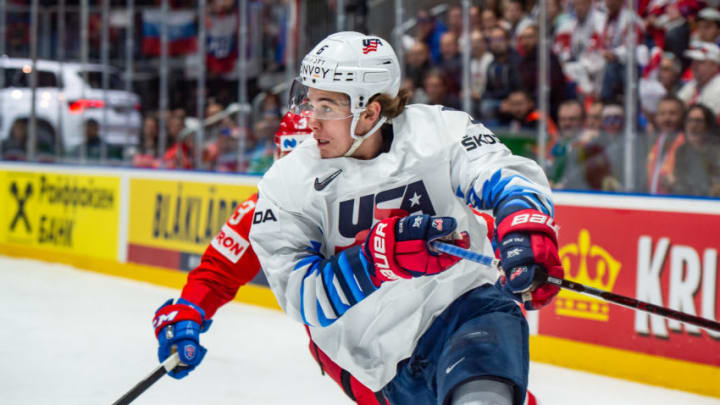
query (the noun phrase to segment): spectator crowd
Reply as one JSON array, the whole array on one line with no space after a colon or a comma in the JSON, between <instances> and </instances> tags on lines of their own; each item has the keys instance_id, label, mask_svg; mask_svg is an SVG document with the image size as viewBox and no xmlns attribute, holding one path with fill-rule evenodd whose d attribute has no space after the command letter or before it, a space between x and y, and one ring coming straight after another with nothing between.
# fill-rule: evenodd
<instances>
[{"instance_id":1,"label":"spectator crowd","mask_svg":"<svg viewBox=\"0 0 720 405\"><path fill-rule=\"evenodd\" d=\"M549 107L545 118L539 108L539 8L537 0L484 0L471 2L469 35L464 36L462 8L455 0L440 14L432 12L438 8L420 8L414 16L414 25L402 38L405 77L402 86L412 92L412 102L438 104L461 110L462 97L468 93L472 101L472 115L498 134L509 146L530 145L524 149L515 150L534 158L543 156L544 168L555 189L619 191L720 197L720 2L716 0L639 0L637 10L627 9L625 0L548 0L549 86ZM159 149L159 114L157 109L145 109L140 144L130 157L135 166L262 173L272 164L273 134L278 128L285 104L281 94L260 89L254 81L249 90L256 102L248 124L242 129L235 115L229 114L205 129L205 137L200 141L186 129L189 115L196 111L179 103L165 113L166 148L164 154ZM237 58L235 47L217 39L224 33L235 39L237 27L235 1L209 0L206 27L217 36L208 40L208 93L204 119L219 116L232 103L237 82L227 78L228 62ZM287 16L285 1L255 1L262 19L263 41L257 72L284 70L284 26ZM470 87L462 88L462 48L470 48ZM3 151L17 150L22 143L20 127L4 143ZM537 149L538 127L543 119L547 124L547 149ZM634 110L626 114L626 91L637 90ZM627 62L633 61L638 83L626 83ZM634 33L637 46L628 49L626 39ZM144 52L153 52L152 43L143 39ZM635 126L631 137L626 136L627 120ZM92 127L87 134L91 146ZM246 152L238 158L240 148Z\"/></svg>"},{"instance_id":2,"label":"spectator crowd","mask_svg":"<svg viewBox=\"0 0 720 405\"><path fill-rule=\"evenodd\" d=\"M644 192L655 194L679 194L703 196L720 196L720 132L717 125L720 112L720 17L719 2L650 0L640 1L638 10L628 9L624 0L549 0L547 4L550 49L548 85L550 89L547 122L548 146L545 152L532 147L529 154L537 158L542 152L548 177L555 188L564 189ZM444 19L423 9L417 13L415 30L404 38L407 75L403 86L412 91L414 101L459 108L463 94L461 86L461 48L466 45L472 50L470 62L472 115L504 138L521 137L535 143L542 114L538 108L539 46L538 3L533 0L487 0L474 3L470 9L470 35L464 39L460 4L451 5ZM626 91L637 88L635 115L626 117L625 105ZM634 59L638 79L636 87L626 84L627 62ZM633 138L625 138L626 118L634 125ZM635 33L636 47L628 49L626 39ZM626 159L632 176L626 177Z\"/></svg>"}]
</instances>

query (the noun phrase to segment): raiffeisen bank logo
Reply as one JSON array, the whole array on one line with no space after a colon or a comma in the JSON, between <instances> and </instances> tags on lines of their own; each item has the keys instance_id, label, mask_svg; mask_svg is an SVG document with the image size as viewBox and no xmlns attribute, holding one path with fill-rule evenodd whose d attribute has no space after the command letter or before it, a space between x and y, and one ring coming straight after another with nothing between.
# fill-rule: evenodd
<instances>
[{"instance_id":1,"label":"raiffeisen bank logo","mask_svg":"<svg viewBox=\"0 0 720 405\"><path fill-rule=\"evenodd\" d=\"M621 263L614 259L610 253L600 246L591 244L590 234L588 230L581 228L577 243L568 244L561 247L559 254L567 279L587 286L606 291L611 291L616 281L621 268ZM559 315L601 321L609 321L609 304L605 301L568 290L562 289L556 299L555 311Z\"/></svg>"}]
</instances>

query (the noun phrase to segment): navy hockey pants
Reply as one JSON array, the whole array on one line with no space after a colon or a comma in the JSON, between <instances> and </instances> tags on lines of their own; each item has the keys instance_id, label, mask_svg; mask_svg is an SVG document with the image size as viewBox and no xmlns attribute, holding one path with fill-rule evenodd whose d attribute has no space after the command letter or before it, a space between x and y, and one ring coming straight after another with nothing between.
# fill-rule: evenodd
<instances>
[{"instance_id":1,"label":"navy hockey pants","mask_svg":"<svg viewBox=\"0 0 720 405\"><path fill-rule=\"evenodd\" d=\"M420 339L411 357L398 363L396 376L381 391L392 405L449 405L453 389L465 382L477 379L493 379L509 383L513 388L515 405L523 404L527 387L529 367L528 328L527 323L517 303L493 285L487 284L471 290L458 298L436 318Z\"/></svg>"}]
</instances>

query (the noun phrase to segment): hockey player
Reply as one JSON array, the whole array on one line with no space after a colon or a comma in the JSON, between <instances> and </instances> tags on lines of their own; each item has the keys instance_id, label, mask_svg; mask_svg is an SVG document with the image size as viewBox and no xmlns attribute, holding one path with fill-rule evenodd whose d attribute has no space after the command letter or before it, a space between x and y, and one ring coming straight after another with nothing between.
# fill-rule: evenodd
<instances>
[{"instance_id":1,"label":"hockey player","mask_svg":"<svg viewBox=\"0 0 720 405\"><path fill-rule=\"evenodd\" d=\"M252 247L248 245L248 235L255 210L258 194L254 194L238 206L235 211L203 254L200 265L189 273L187 282L183 289L180 297L174 304L171 298L158 309L153 319L153 324L159 343L158 356L161 363L174 351L178 351L183 364L168 374L175 378L183 378L201 362L207 350L199 342L199 334L207 330L217 309L231 300L236 294L239 288L254 278L261 269ZM312 355L325 373L331 376L351 399L362 405L384 404L383 400L334 363L310 340L309 347ZM307 124L307 119L289 112L283 118L274 139L276 147L274 156L276 160L286 155L312 134ZM226 241L230 246L230 240L245 248L237 253L223 245Z\"/></svg>"},{"instance_id":2,"label":"hockey player","mask_svg":"<svg viewBox=\"0 0 720 405\"><path fill-rule=\"evenodd\" d=\"M340 366L373 391L381 391L390 404L522 404L526 391L529 367L527 322L511 297L523 302L526 309L537 309L549 303L559 290L543 281L544 275L562 276L549 186L541 168L534 162L514 155L487 129L464 113L437 106L405 105L409 94L398 91L401 80L397 58L389 43L379 37L343 31L321 41L302 61L299 78L291 91L291 109L308 117L314 138L300 145L291 155L275 163L260 183L256 211L264 213L263 221L253 224L249 238L281 307L289 316L307 325L313 341ZM429 243L440 238L491 256L494 251L484 236L486 231L467 206L493 213L497 226L497 245L506 277L497 280L496 271L431 250Z\"/></svg>"},{"instance_id":3,"label":"hockey player","mask_svg":"<svg viewBox=\"0 0 720 405\"><path fill-rule=\"evenodd\" d=\"M206 350L199 342L198 330L208 330L202 327L203 323L209 326L211 318L219 307L230 301L240 287L254 278L260 269L256 256L251 247L246 248L238 258L221 245L223 241L229 238L247 241L250 224L255 212L254 206L258 195L254 194L239 206L212 243L208 246L201 259L201 264L189 274L187 283L183 289L180 300L173 304L171 300L165 303L157 312L154 318L156 334L160 344L158 352L160 362L164 361L174 348L185 356L182 366L172 371L170 375L176 378L183 378L202 361ZM330 376L343 390L350 399L361 405L379 405L386 404L381 394L375 393L363 385L348 372L335 364L311 339L309 345L310 353L320 366L322 371ZM311 136L311 131L308 127L306 118L289 112L283 118L274 139L276 160L284 156L302 142ZM535 405L532 394L528 392L528 405ZM179 309L178 314L169 319L172 313ZM167 338L169 329L173 337ZM176 332L179 326L184 332ZM198 311L196 315L191 309Z\"/></svg>"}]
</instances>

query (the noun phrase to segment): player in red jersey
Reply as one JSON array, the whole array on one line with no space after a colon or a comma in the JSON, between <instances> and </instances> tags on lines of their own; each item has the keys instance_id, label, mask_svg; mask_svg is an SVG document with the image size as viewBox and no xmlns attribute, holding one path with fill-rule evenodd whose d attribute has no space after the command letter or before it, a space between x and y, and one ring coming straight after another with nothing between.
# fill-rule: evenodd
<instances>
[{"instance_id":1,"label":"player in red jersey","mask_svg":"<svg viewBox=\"0 0 720 405\"><path fill-rule=\"evenodd\" d=\"M183 378L201 362L206 352L205 348L199 344L199 334L208 330L216 310L233 299L240 287L253 279L260 270L260 264L249 242L248 236L254 215L258 194L254 194L239 205L204 252L199 265L189 273L187 281L178 300L168 300L155 313L153 324L159 342L158 355L160 363L176 350L181 357L181 365L168 374L177 379ZM334 362L310 339L308 348L324 374L328 374L352 400L361 405L386 405L387 403L380 393L374 393ZM282 119L280 127L275 135L275 160L283 157L312 134L305 118L288 112ZM535 398L528 392L526 405L536 405Z\"/></svg>"}]
</instances>

